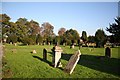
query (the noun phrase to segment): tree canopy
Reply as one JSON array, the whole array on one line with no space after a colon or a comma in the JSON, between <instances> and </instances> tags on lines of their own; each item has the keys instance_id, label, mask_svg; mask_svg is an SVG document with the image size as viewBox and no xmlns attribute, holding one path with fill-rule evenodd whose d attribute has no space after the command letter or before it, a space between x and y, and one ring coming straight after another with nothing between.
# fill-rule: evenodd
<instances>
[{"instance_id":1,"label":"tree canopy","mask_svg":"<svg viewBox=\"0 0 120 80\"><path fill-rule=\"evenodd\" d=\"M116 18L115 21L117 23L113 23L108 26L110 27L105 29L110 32L111 34L112 32L112 34L111 38L115 40L112 42L116 42L120 43L120 16Z\"/></svg>"},{"instance_id":2,"label":"tree canopy","mask_svg":"<svg viewBox=\"0 0 120 80\"><path fill-rule=\"evenodd\" d=\"M78 32L76 30L70 29L71 30L67 30L64 34L64 37L67 43L68 44L72 43L72 44L77 42L77 41L80 37Z\"/></svg>"},{"instance_id":3,"label":"tree canopy","mask_svg":"<svg viewBox=\"0 0 120 80\"><path fill-rule=\"evenodd\" d=\"M2 35L0 35L3 39L7 39L7 41L8 43L13 42L11 43L22 42L24 44L44 44L42 43L51 44L56 44L56 43L61 45L65 44L70 45L76 43L80 44L80 38L79 33L75 30L71 29L67 30L65 28L61 27L58 31L58 35L59 36L55 35L54 30L54 26L48 22L45 22L40 25L37 21L31 20L29 21L25 18L18 18L16 22L9 21L12 19L7 15L5 14L0 14L0 17L2 17L2 20L0 21L2 24ZM86 31L82 31L82 35L81 38L83 41L83 42L87 44L89 42L96 42L96 46L99 47L103 46L105 44L106 40L106 35L104 31L100 29L98 29L95 34L95 36L91 36L87 37L87 33ZM110 24L110 27L105 29L110 32L111 34L112 32L111 40L110 38L111 42L113 42L120 43L120 17L117 17L115 20L116 23Z\"/></svg>"},{"instance_id":4,"label":"tree canopy","mask_svg":"<svg viewBox=\"0 0 120 80\"><path fill-rule=\"evenodd\" d=\"M87 41L87 35L86 31L82 31L82 37L81 38L84 42Z\"/></svg>"},{"instance_id":5,"label":"tree canopy","mask_svg":"<svg viewBox=\"0 0 120 80\"><path fill-rule=\"evenodd\" d=\"M58 32L59 36L63 36L63 35L66 31L66 29L64 28L60 28Z\"/></svg>"},{"instance_id":6,"label":"tree canopy","mask_svg":"<svg viewBox=\"0 0 120 80\"><path fill-rule=\"evenodd\" d=\"M105 43L106 39L106 35L104 31L102 29L98 29L95 34L95 37L96 47L103 47Z\"/></svg>"}]
</instances>

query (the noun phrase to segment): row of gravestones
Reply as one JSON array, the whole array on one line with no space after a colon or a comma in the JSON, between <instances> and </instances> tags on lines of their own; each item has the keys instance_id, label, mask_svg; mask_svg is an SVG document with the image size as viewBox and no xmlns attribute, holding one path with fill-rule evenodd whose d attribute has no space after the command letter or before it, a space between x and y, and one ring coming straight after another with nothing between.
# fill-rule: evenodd
<instances>
[{"instance_id":1,"label":"row of gravestones","mask_svg":"<svg viewBox=\"0 0 120 80\"><path fill-rule=\"evenodd\" d=\"M64 71L70 74L72 73L74 69L77 64L78 60L79 61L81 53L79 49L78 51L73 54L69 60L68 63L65 68ZM52 65L55 67L62 67L62 65L60 61L61 57L61 54L63 50L62 51L61 47L57 46L54 46L52 50L53 55L52 60ZM111 55L111 51L109 47L108 46L105 50L105 55L106 57L110 57ZM47 60L47 51L44 47L43 52L43 59L46 60Z\"/></svg>"}]
</instances>

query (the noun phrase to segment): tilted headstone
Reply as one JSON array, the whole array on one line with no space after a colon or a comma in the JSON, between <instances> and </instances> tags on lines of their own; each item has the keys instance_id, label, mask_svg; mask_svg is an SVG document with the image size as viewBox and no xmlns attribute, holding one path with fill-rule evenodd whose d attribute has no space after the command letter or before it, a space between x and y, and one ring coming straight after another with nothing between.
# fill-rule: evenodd
<instances>
[{"instance_id":1,"label":"tilted headstone","mask_svg":"<svg viewBox=\"0 0 120 80\"><path fill-rule=\"evenodd\" d=\"M66 72L70 74L72 73L74 69L77 64L78 60L79 61L81 53L80 54L80 50L77 50L79 51L75 51L77 52L70 57L72 58L70 58L68 63L64 70Z\"/></svg>"},{"instance_id":2,"label":"tilted headstone","mask_svg":"<svg viewBox=\"0 0 120 80\"><path fill-rule=\"evenodd\" d=\"M46 60L47 60L47 51L44 47L43 52L43 59Z\"/></svg>"},{"instance_id":3,"label":"tilted headstone","mask_svg":"<svg viewBox=\"0 0 120 80\"><path fill-rule=\"evenodd\" d=\"M60 48L62 47L57 46L53 47L53 48L52 52L53 51L52 64L54 67L61 67L62 66L60 61L61 57L61 52L64 51Z\"/></svg>"},{"instance_id":4,"label":"tilted headstone","mask_svg":"<svg viewBox=\"0 0 120 80\"><path fill-rule=\"evenodd\" d=\"M108 46L105 50L105 56L109 58L111 57L111 50Z\"/></svg>"}]
</instances>

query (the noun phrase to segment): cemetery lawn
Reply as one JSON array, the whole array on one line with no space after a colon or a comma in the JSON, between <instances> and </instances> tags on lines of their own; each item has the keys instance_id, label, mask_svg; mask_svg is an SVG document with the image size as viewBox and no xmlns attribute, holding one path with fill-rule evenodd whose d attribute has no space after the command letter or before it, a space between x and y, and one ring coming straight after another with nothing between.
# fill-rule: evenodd
<instances>
[{"instance_id":1,"label":"cemetery lawn","mask_svg":"<svg viewBox=\"0 0 120 80\"><path fill-rule=\"evenodd\" d=\"M3 65L2 70L3 74L3 78L118 78L120 79L119 67L120 60L120 56L118 56L118 50L120 50L120 46L119 48L111 48L112 54L110 59L108 58L103 58L105 57L100 58L99 56L104 56L105 50L104 48L90 48L84 47L80 49L82 55L81 55L80 59L75 68L72 74L70 76L69 74L64 72L63 70L68 62L70 58L70 56L78 50L79 49L76 45L74 49L70 49L69 46L63 47L62 45L61 47L63 50L61 61L63 67L61 68L54 68L51 66L52 58L52 53L51 48L52 50L53 45L47 46L49 45L29 45L31 46L18 45L16 46L8 44L5 44L4 47L4 56L2 59ZM47 61L44 61L43 58L43 49L46 48L48 53L47 54ZM31 53L32 50L36 50L37 53L35 54Z\"/></svg>"}]
</instances>

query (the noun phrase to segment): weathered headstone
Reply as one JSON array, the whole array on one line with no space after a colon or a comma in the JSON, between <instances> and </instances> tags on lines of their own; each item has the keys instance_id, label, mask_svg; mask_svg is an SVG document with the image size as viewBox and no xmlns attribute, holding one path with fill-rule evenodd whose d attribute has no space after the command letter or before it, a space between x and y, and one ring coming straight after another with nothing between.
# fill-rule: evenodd
<instances>
[{"instance_id":1,"label":"weathered headstone","mask_svg":"<svg viewBox=\"0 0 120 80\"><path fill-rule=\"evenodd\" d=\"M36 50L33 50L32 53L35 53L33 54L37 53Z\"/></svg>"},{"instance_id":2,"label":"weathered headstone","mask_svg":"<svg viewBox=\"0 0 120 80\"><path fill-rule=\"evenodd\" d=\"M17 43L14 43L14 46L17 46Z\"/></svg>"},{"instance_id":3,"label":"weathered headstone","mask_svg":"<svg viewBox=\"0 0 120 80\"><path fill-rule=\"evenodd\" d=\"M72 45L72 48L74 48L74 45Z\"/></svg>"},{"instance_id":4,"label":"weathered headstone","mask_svg":"<svg viewBox=\"0 0 120 80\"><path fill-rule=\"evenodd\" d=\"M50 42L48 42L48 45L50 45Z\"/></svg>"},{"instance_id":5,"label":"weathered headstone","mask_svg":"<svg viewBox=\"0 0 120 80\"><path fill-rule=\"evenodd\" d=\"M63 44L64 48L66 45L64 42Z\"/></svg>"},{"instance_id":6,"label":"weathered headstone","mask_svg":"<svg viewBox=\"0 0 120 80\"><path fill-rule=\"evenodd\" d=\"M108 46L105 50L105 56L109 58L111 57L111 50Z\"/></svg>"},{"instance_id":7,"label":"weathered headstone","mask_svg":"<svg viewBox=\"0 0 120 80\"><path fill-rule=\"evenodd\" d=\"M74 54L73 54L69 60L68 64L67 65L64 70L66 72L70 74L72 73L74 69L77 64L78 60L79 61L81 53L80 54L80 50L79 50Z\"/></svg>"},{"instance_id":8,"label":"weathered headstone","mask_svg":"<svg viewBox=\"0 0 120 80\"><path fill-rule=\"evenodd\" d=\"M47 60L47 51L44 47L43 52L43 59L46 60Z\"/></svg>"},{"instance_id":9,"label":"weathered headstone","mask_svg":"<svg viewBox=\"0 0 120 80\"><path fill-rule=\"evenodd\" d=\"M54 67L61 67L62 66L60 61L61 57L61 53L62 51L61 47L57 46L53 47L53 48L52 52L53 51L52 64Z\"/></svg>"}]
</instances>

